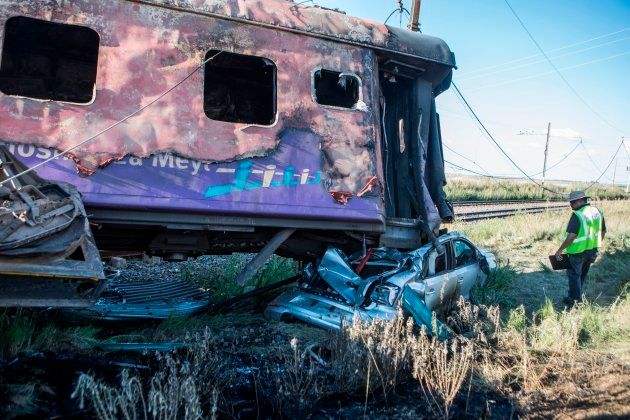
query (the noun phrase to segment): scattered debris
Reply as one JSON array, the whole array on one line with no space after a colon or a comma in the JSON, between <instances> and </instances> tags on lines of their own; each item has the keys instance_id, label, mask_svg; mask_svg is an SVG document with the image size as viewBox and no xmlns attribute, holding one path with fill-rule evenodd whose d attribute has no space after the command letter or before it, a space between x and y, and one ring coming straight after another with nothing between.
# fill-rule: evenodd
<instances>
[{"instance_id":1,"label":"scattered debris","mask_svg":"<svg viewBox=\"0 0 630 420\"><path fill-rule=\"evenodd\" d=\"M110 266L115 269L122 269L126 267L127 265L127 261L125 258L121 257L115 257L115 256L110 258L109 263Z\"/></svg>"},{"instance_id":2,"label":"scattered debris","mask_svg":"<svg viewBox=\"0 0 630 420\"><path fill-rule=\"evenodd\" d=\"M183 280L153 281L145 281L129 282L113 279L98 301L92 307L72 310L72 314L98 320L115 321L126 321L144 319L164 320L172 316L194 314L207 306L209 297L207 292Z\"/></svg>"},{"instance_id":3,"label":"scattered debris","mask_svg":"<svg viewBox=\"0 0 630 420\"><path fill-rule=\"evenodd\" d=\"M162 258L158 256L150 256L146 254L143 254L142 258L143 262L144 262L150 265L158 265L162 263Z\"/></svg>"},{"instance_id":4,"label":"scattered debris","mask_svg":"<svg viewBox=\"0 0 630 420\"><path fill-rule=\"evenodd\" d=\"M93 303L101 289L101 283L104 278L103 265L96 247L80 194L74 186L61 182L49 182L39 177L35 171L26 172L28 168L23 164L4 146L0 146L0 181L4 182L0 189L0 273L3 277L3 286L0 291L0 306L87 306Z\"/></svg>"},{"instance_id":5,"label":"scattered debris","mask_svg":"<svg viewBox=\"0 0 630 420\"><path fill-rule=\"evenodd\" d=\"M329 191L330 194L337 203L344 205L346 205L353 196L353 194L349 192L341 191Z\"/></svg>"}]
</instances>

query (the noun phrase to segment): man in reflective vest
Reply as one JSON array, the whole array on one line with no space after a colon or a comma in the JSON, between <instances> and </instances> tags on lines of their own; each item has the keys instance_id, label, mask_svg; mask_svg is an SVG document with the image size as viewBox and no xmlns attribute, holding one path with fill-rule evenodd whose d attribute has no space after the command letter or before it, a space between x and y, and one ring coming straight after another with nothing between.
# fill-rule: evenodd
<instances>
[{"instance_id":1,"label":"man in reflective vest","mask_svg":"<svg viewBox=\"0 0 630 420\"><path fill-rule=\"evenodd\" d=\"M570 306L582 301L582 293L585 279L591 265L595 260L598 254L598 249L601 245L606 232L604 217L600 210L588 203L588 196L582 191L572 191L569 196L569 201L573 212L566 230L567 236L555 254L558 259L562 261L562 253L565 249L570 265L567 271L569 286L568 298L564 301Z\"/></svg>"}]
</instances>

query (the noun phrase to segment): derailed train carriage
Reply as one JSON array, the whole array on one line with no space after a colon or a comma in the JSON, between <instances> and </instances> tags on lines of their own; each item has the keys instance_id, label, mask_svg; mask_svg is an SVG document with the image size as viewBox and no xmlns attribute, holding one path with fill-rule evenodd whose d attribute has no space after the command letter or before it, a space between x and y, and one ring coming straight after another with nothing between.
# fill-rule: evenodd
<instances>
[{"instance_id":1,"label":"derailed train carriage","mask_svg":"<svg viewBox=\"0 0 630 420\"><path fill-rule=\"evenodd\" d=\"M0 10L0 141L5 142L2 158L4 211L0 233L0 273L4 277L1 304L58 305L85 305L94 300L104 277L97 248L112 251L142 251L172 259L239 251L262 252L247 271L273 252L307 261L323 253L329 245L350 252L366 246L385 246L411 250L436 239L441 221L454 215L442 189L445 181L439 121L434 98L449 88L455 57L441 39L352 17L338 11L280 0L70 0L62 2L27 1L2 3ZM69 226L76 226L76 235L61 242ZM60 151L73 150L38 167ZM29 166L36 171L22 175Z\"/></svg>"}]
</instances>

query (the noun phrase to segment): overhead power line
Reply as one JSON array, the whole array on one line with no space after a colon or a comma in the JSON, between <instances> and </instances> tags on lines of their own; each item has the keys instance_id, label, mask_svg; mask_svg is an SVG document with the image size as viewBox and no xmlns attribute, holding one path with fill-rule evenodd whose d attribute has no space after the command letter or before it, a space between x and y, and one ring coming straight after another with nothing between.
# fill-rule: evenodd
<instances>
[{"instance_id":1,"label":"overhead power line","mask_svg":"<svg viewBox=\"0 0 630 420\"><path fill-rule=\"evenodd\" d=\"M488 139L490 139L496 147L512 164L523 176L536 185L542 189L549 192L553 194L562 196L563 194L557 191L555 191L544 186L535 180L522 169L509 155L497 141L494 137L488 130L472 108L459 89L454 82L452 84L458 96L463 102L464 106L469 110L477 124L482 128Z\"/></svg>"},{"instance_id":2,"label":"overhead power line","mask_svg":"<svg viewBox=\"0 0 630 420\"><path fill-rule=\"evenodd\" d=\"M546 62L546 59L541 59L513 66L471 76L460 78L459 81L479 79L520 69L526 67L541 63ZM580 49L553 56L554 59L564 57L581 53L598 48L602 48L602 47L630 39L630 36L587 47L582 49ZM585 65L591 63L591 61L576 65L579 66ZM613 55L612 58L617 57L617 55Z\"/></svg>"},{"instance_id":3,"label":"overhead power line","mask_svg":"<svg viewBox=\"0 0 630 420\"><path fill-rule=\"evenodd\" d=\"M582 147L586 155L595 169L600 173L603 175L605 174L605 170L603 173L600 167L596 163L588 151L588 150L584 144L582 142ZM610 181L612 181L612 179L607 176L604 177Z\"/></svg>"},{"instance_id":4,"label":"overhead power line","mask_svg":"<svg viewBox=\"0 0 630 420\"><path fill-rule=\"evenodd\" d=\"M630 161L630 152L629 152L627 147L625 143L625 137L622 137L622 141L624 145L624 150L628 156L628 157Z\"/></svg>"},{"instance_id":5,"label":"overhead power line","mask_svg":"<svg viewBox=\"0 0 630 420\"><path fill-rule=\"evenodd\" d=\"M488 174L481 173L461 166L452 162L448 160L444 159L444 162L457 169L461 170L480 176L488 178L497 179L498 177Z\"/></svg>"},{"instance_id":6,"label":"overhead power line","mask_svg":"<svg viewBox=\"0 0 630 420\"><path fill-rule=\"evenodd\" d=\"M513 177L509 177L497 176L489 174L484 174L456 164L445 159L444 158L444 162L456 169L471 173L475 175L487 178L491 180L496 183L496 185L506 190L511 190L510 186L504 184L500 180L510 179L514 179Z\"/></svg>"},{"instance_id":7,"label":"overhead power line","mask_svg":"<svg viewBox=\"0 0 630 420\"><path fill-rule=\"evenodd\" d=\"M565 84L582 103L605 123L614 129L622 133L625 133L625 131L617 127L608 121L591 106L567 80L561 72L555 65L540 45L533 36L519 16L510 4L508 0L504 0L504 1L521 26L538 49Z\"/></svg>"},{"instance_id":8,"label":"overhead power line","mask_svg":"<svg viewBox=\"0 0 630 420\"><path fill-rule=\"evenodd\" d=\"M624 144L624 139L622 136L622 139L618 147L613 155L610 160L608 164L596 180L592 182L589 186L585 188L585 191L589 189L593 186L599 182L599 181L608 170L615 159L621 148Z\"/></svg>"},{"instance_id":9,"label":"overhead power line","mask_svg":"<svg viewBox=\"0 0 630 420\"><path fill-rule=\"evenodd\" d=\"M613 35L630 31L630 27L626 27L626 28L597 36L592 38L567 45L561 47L548 50L548 53L551 53L571 48L575 46L586 44L593 41L609 37ZM512 60L498 64L496 64L476 69L470 71L465 75L470 75L486 71L524 61L541 56L540 52L531 55Z\"/></svg>"},{"instance_id":10,"label":"overhead power line","mask_svg":"<svg viewBox=\"0 0 630 420\"><path fill-rule=\"evenodd\" d=\"M556 69L551 71L549 71L527 76L511 79L497 83L486 85L469 90L474 91L485 90L491 88L513 83L515 82L532 79L557 73ZM619 57L630 55L630 51L620 53L600 58L581 63L560 68L559 70L566 70L573 69L596 63L610 60ZM612 126L614 128L618 131L624 131ZM600 114L596 114L597 116L601 118Z\"/></svg>"},{"instance_id":11,"label":"overhead power line","mask_svg":"<svg viewBox=\"0 0 630 420\"><path fill-rule=\"evenodd\" d=\"M488 171L473 160L458 152L449 146L445 143L442 143L443 146L450 151L456 155L468 161L478 167L487 174L490 175Z\"/></svg>"},{"instance_id":12,"label":"overhead power line","mask_svg":"<svg viewBox=\"0 0 630 420\"><path fill-rule=\"evenodd\" d=\"M582 142L581 139L574 147L557 162L550 166L546 169L548 171L556 167L566 160L569 156L575 152ZM541 171L536 173L531 175L531 176L535 176L539 175L543 173L543 171Z\"/></svg>"}]
</instances>

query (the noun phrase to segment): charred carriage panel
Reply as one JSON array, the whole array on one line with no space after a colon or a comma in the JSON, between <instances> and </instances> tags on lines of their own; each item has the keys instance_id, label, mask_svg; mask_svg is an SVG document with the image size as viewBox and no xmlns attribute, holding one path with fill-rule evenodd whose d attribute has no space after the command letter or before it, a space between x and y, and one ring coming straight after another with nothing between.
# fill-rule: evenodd
<instances>
[{"instance_id":1,"label":"charred carriage panel","mask_svg":"<svg viewBox=\"0 0 630 420\"><path fill-rule=\"evenodd\" d=\"M81 169L88 174L125 156L148 157L161 151L171 151L179 155L207 162L218 162L266 156L278 149L281 133L288 127L306 129L317 135L324 156L323 169L326 176L320 199L334 204L326 190L358 192L375 176L374 154L364 146L374 143L378 135L374 127L376 114L369 103L361 112L345 113L318 105L312 100L311 71L317 68L340 68L366 78L369 82L360 86L362 98L372 98L377 81L371 79L374 51L359 45L345 45L303 34L268 28L255 23L257 13L252 12L252 21L222 19L235 11L236 4L218 2L211 8L216 14L201 11L215 3L207 1L202 7L164 2L165 7L135 2L100 2L88 0L73 0L61 3L30 0L8 5L0 11L0 25L5 26L11 16L20 15L41 20L53 20L46 24L66 26L65 22L77 23L100 35L95 99L88 107L78 108L57 102L44 103L0 95L0 140L65 149L132 113L176 84L196 69L214 51L224 51L193 74L175 90L147 109L72 152ZM271 5L289 9L285 2L270 1L244 7L265 10Z\"/></svg>"},{"instance_id":2,"label":"charred carriage panel","mask_svg":"<svg viewBox=\"0 0 630 420\"><path fill-rule=\"evenodd\" d=\"M77 186L95 220L107 230L96 234L110 243L124 237L119 246L138 246L166 252L165 242L173 242L173 231L237 229L228 234L232 243L238 244L238 235L259 234L261 229L298 228L290 252L306 255L302 250L343 237L349 251L369 233L374 243L385 229L384 216L413 217L410 223L439 221L434 202L442 215L440 176L440 165L432 165L436 149L432 97L448 87L448 75L455 63L443 41L369 22L332 11L275 0L244 2L237 0L151 0L104 2L94 0L42 1L7 2L0 12L0 27L8 26L13 16L21 15L55 26L88 29L96 34L96 53L85 45L86 57L98 58L94 100L86 106L77 106L60 97L44 102L0 93L0 137L31 166L111 125L123 121L63 159L58 159L41 168L46 178L66 180ZM379 72L397 69L411 78L408 108L387 123L394 132L381 129ZM384 182L397 190L386 191L387 212L382 199ZM156 102L128 120L124 118L158 98ZM73 172L74 163L90 178L77 177ZM316 239L305 237L306 229L319 232ZM148 233L145 238L130 233L133 228ZM209 246L203 242L192 247L196 253ZM398 149L394 160L387 160L394 144ZM381 142L382 131L388 134L389 146ZM10 30L0 31L6 45Z\"/></svg>"}]
</instances>

